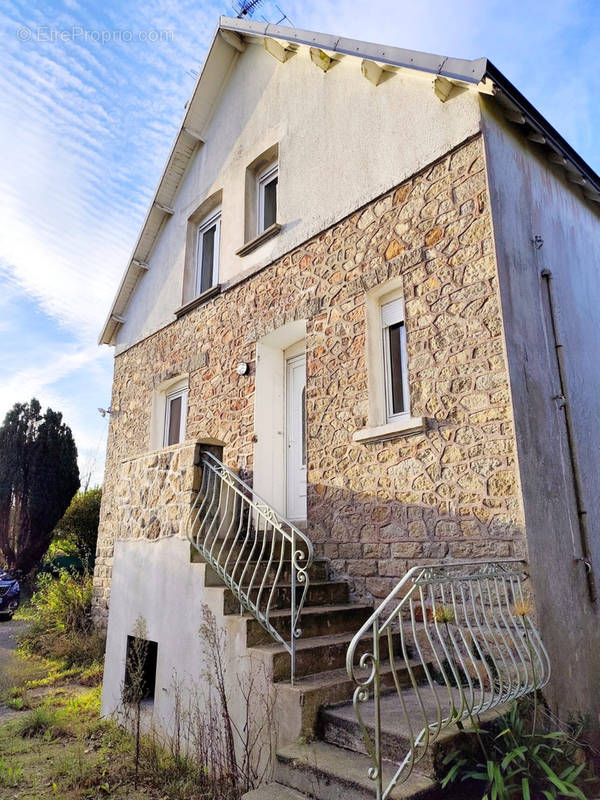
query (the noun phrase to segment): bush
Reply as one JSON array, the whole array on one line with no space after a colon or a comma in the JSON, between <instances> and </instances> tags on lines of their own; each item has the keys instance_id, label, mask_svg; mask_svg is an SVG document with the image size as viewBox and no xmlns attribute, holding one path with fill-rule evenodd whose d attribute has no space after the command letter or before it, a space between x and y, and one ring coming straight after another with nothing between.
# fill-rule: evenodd
<instances>
[{"instance_id":1,"label":"bush","mask_svg":"<svg viewBox=\"0 0 600 800\"><path fill-rule=\"evenodd\" d=\"M490 729L480 729L475 722L474 729L462 731L462 748L449 753L442 763L450 768L441 782L442 789L459 780L482 785L482 800L516 800L521 797L527 800L552 800L565 797L587 800L582 788L592 783L597 790L598 784L593 774L589 750L584 742L582 725L555 727L556 722L544 709L538 709L535 698L531 705L526 697L519 702L514 702L507 713L501 716Z\"/></svg>"},{"instance_id":2,"label":"bush","mask_svg":"<svg viewBox=\"0 0 600 800\"><path fill-rule=\"evenodd\" d=\"M59 660L64 668L79 667L87 667L102 660L104 652L104 637L94 626L92 616L93 581L91 574L77 575L63 569L55 579L47 574L39 576L36 593L32 596L30 613L31 625L20 641L22 648L28 652Z\"/></svg>"},{"instance_id":3,"label":"bush","mask_svg":"<svg viewBox=\"0 0 600 800\"><path fill-rule=\"evenodd\" d=\"M50 560L58 558L75 558L89 570L93 569L95 557L102 492L101 488L97 487L84 491L79 491L73 498L64 515L55 527L53 534L53 541L56 546L49 551Z\"/></svg>"}]
</instances>

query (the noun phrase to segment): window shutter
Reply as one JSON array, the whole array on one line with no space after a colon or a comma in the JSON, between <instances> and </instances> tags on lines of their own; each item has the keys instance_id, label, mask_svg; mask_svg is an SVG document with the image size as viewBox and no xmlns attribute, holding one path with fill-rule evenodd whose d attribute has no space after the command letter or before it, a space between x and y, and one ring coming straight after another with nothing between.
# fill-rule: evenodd
<instances>
[{"instance_id":1,"label":"window shutter","mask_svg":"<svg viewBox=\"0 0 600 800\"><path fill-rule=\"evenodd\" d=\"M401 298L392 301L381 306L382 327L388 327L394 324L404 321L403 306L403 302Z\"/></svg>"}]
</instances>

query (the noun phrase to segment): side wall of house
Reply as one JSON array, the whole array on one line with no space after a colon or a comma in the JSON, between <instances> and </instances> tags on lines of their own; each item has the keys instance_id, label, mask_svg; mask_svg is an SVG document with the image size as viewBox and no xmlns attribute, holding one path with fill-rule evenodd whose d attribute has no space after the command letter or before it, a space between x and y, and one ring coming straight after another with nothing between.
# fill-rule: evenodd
<instances>
[{"instance_id":1,"label":"side wall of house","mask_svg":"<svg viewBox=\"0 0 600 800\"><path fill-rule=\"evenodd\" d=\"M513 555L523 553L523 521L489 206L481 137L474 137L400 185L262 270L116 357L111 424L96 572L96 609L101 615L107 613L114 540L181 533L177 520L160 517L137 502L145 487L131 487L136 474L142 482L148 469L168 483L168 463L150 458L137 472L129 460L149 451L153 389L171 375L190 374L186 439L193 441L205 439L223 441L225 462L252 479L255 445L256 348L258 339L295 320L304 320L307 369L308 531L319 553L329 557L336 573L351 578L356 595L384 596L411 564L451 557L462 559ZM370 443L354 442L353 434L368 424L366 297L371 289L401 276L405 301L411 414L426 417L426 430L411 436ZM249 375L239 376L234 369L241 360L250 364Z\"/></svg>"},{"instance_id":2,"label":"side wall of house","mask_svg":"<svg viewBox=\"0 0 600 800\"><path fill-rule=\"evenodd\" d=\"M564 414L557 397L560 393L546 284L541 275L542 270L551 270L557 310L559 340L563 347L566 378L591 541L594 573L600 587L600 516L597 509L600 492L600 247L600 216L597 206L584 200L580 189L567 181L562 170L550 164L538 146L527 142L516 127L504 121L488 102L484 105L486 150L508 356L531 570L535 585L539 623L551 656L555 678L548 694L555 709L600 712L600 620L589 601L580 540Z\"/></svg>"}]
</instances>

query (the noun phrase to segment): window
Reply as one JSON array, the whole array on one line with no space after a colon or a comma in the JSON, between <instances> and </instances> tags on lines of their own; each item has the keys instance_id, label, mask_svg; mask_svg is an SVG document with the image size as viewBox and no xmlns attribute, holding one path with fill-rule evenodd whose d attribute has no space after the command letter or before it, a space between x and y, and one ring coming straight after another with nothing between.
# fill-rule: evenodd
<instances>
[{"instance_id":1,"label":"window","mask_svg":"<svg viewBox=\"0 0 600 800\"><path fill-rule=\"evenodd\" d=\"M406 365L406 343L403 306L402 298L398 298L381 304L381 323L383 338L383 351L386 419L389 423L398 417L409 413L408 392L408 379Z\"/></svg>"},{"instance_id":2,"label":"window","mask_svg":"<svg viewBox=\"0 0 600 800\"><path fill-rule=\"evenodd\" d=\"M260 234L276 223L277 209L278 165L274 164L258 175L258 218L257 233Z\"/></svg>"},{"instance_id":3,"label":"window","mask_svg":"<svg viewBox=\"0 0 600 800\"><path fill-rule=\"evenodd\" d=\"M365 425L352 434L353 441L367 444L422 432L426 429L426 419L422 416L413 416L409 391L404 303L401 277L397 277L375 287L366 293L365 304L367 335L366 340L366 362L368 386L368 416L365 420Z\"/></svg>"},{"instance_id":4,"label":"window","mask_svg":"<svg viewBox=\"0 0 600 800\"><path fill-rule=\"evenodd\" d=\"M201 222L198 228L198 234L196 268L196 296L201 294L217 284L218 280L220 225L221 213L219 208L207 218Z\"/></svg>"},{"instance_id":5,"label":"window","mask_svg":"<svg viewBox=\"0 0 600 800\"><path fill-rule=\"evenodd\" d=\"M182 442L185 438L185 434L187 403L187 384L183 386L179 384L178 386L173 388L166 393L164 432L163 442L163 446L169 446Z\"/></svg>"}]
</instances>

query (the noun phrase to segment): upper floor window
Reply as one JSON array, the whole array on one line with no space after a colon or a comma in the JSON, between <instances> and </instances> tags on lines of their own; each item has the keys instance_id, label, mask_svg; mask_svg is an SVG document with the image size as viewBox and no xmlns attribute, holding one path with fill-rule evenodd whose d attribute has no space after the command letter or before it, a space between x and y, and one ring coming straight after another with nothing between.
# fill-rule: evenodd
<instances>
[{"instance_id":1,"label":"upper floor window","mask_svg":"<svg viewBox=\"0 0 600 800\"><path fill-rule=\"evenodd\" d=\"M213 212L198 225L196 270L196 296L203 293L218 283L220 230L221 212L220 208Z\"/></svg>"},{"instance_id":2,"label":"upper floor window","mask_svg":"<svg viewBox=\"0 0 600 800\"><path fill-rule=\"evenodd\" d=\"M263 171L259 174L257 179L258 185L258 200L257 204L258 212L258 218L257 233L260 234L272 226L277 220L277 196L278 174L278 163L270 164L269 168Z\"/></svg>"},{"instance_id":3,"label":"upper floor window","mask_svg":"<svg viewBox=\"0 0 600 800\"><path fill-rule=\"evenodd\" d=\"M163 445L164 447L180 443L185 440L185 433L187 409L187 380L173 386L166 392L164 432Z\"/></svg>"},{"instance_id":4,"label":"upper floor window","mask_svg":"<svg viewBox=\"0 0 600 800\"><path fill-rule=\"evenodd\" d=\"M408 391L408 377L406 365L406 341L403 302L401 297L381 303L381 324L383 340L383 356L386 418L389 423L399 416L409 412Z\"/></svg>"}]
</instances>

